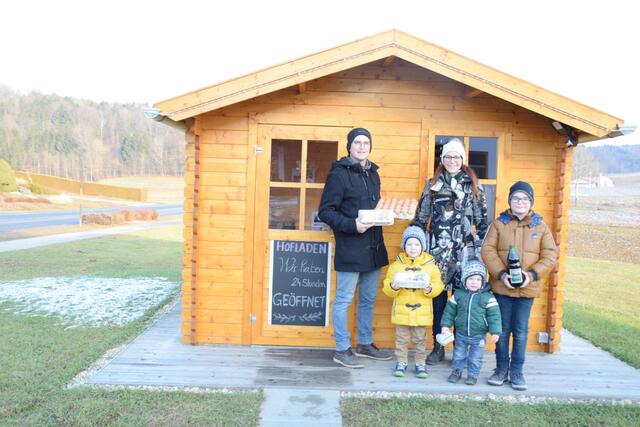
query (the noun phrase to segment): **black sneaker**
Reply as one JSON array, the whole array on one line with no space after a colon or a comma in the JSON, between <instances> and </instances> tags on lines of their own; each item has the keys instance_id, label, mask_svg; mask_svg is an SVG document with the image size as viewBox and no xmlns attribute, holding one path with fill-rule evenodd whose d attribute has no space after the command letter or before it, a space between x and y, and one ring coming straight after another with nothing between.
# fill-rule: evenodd
<instances>
[{"instance_id":1,"label":"black sneaker","mask_svg":"<svg viewBox=\"0 0 640 427\"><path fill-rule=\"evenodd\" d=\"M443 346L438 343L436 343L433 349L426 359L426 364L431 365L435 365L440 362L444 360L445 350Z\"/></svg>"},{"instance_id":2,"label":"black sneaker","mask_svg":"<svg viewBox=\"0 0 640 427\"><path fill-rule=\"evenodd\" d=\"M348 348L347 350L341 351L334 351L333 361L343 366L350 368L364 368L364 364L360 363L359 360L354 353L352 348Z\"/></svg>"},{"instance_id":3,"label":"black sneaker","mask_svg":"<svg viewBox=\"0 0 640 427\"><path fill-rule=\"evenodd\" d=\"M365 357L377 360L386 361L392 359L392 355L388 352L383 350L378 349L373 343L370 344L358 345L355 351L355 355L359 357Z\"/></svg>"},{"instance_id":4,"label":"black sneaker","mask_svg":"<svg viewBox=\"0 0 640 427\"><path fill-rule=\"evenodd\" d=\"M448 382L452 383L456 383L460 380L462 375L462 371L455 370L451 372L451 373L447 379Z\"/></svg>"},{"instance_id":5,"label":"black sneaker","mask_svg":"<svg viewBox=\"0 0 640 427\"><path fill-rule=\"evenodd\" d=\"M468 385L475 385L477 382L477 377L469 376L468 376L465 381L465 384Z\"/></svg>"},{"instance_id":6,"label":"black sneaker","mask_svg":"<svg viewBox=\"0 0 640 427\"><path fill-rule=\"evenodd\" d=\"M512 372L510 376L510 380L511 386L514 390L522 391L527 390L527 386L523 373L519 372L515 373Z\"/></svg>"},{"instance_id":7,"label":"black sneaker","mask_svg":"<svg viewBox=\"0 0 640 427\"><path fill-rule=\"evenodd\" d=\"M496 368L491 376L487 381L489 385L500 386L502 386L507 380L508 382L508 376L509 372L508 369L500 369Z\"/></svg>"}]
</instances>

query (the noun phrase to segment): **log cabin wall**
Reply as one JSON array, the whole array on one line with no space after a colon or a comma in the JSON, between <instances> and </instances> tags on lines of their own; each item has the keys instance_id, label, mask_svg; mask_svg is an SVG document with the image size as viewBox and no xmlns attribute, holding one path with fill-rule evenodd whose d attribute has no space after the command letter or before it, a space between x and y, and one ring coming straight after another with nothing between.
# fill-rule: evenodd
<instances>
[{"instance_id":1,"label":"log cabin wall","mask_svg":"<svg viewBox=\"0 0 640 427\"><path fill-rule=\"evenodd\" d=\"M470 90L467 86L397 58L394 62L381 60L265 95L196 117L195 133L199 138L199 201L197 268L197 298L192 302L192 239L195 156L195 137L187 141L185 204L185 256L183 280L183 341L190 341L192 313L196 318L195 343L251 344L251 251L253 231L254 151L258 125L263 124L334 126L363 126L371 131L373 138L371 160L380 166L383 198L418 198L425 181L432 173L427 167L435 154L429 150L429 141L437 134L493 135L500 138L502 148L497 175L496 214L507 208L508 187L517 180L527 180L533 184L536 194L534 209L541 214L559 238L561 245L560 267L554 280L557 318L553 320L553 347L537 344L537 332L548 332L553 317L549 314L550 299L546 289L536 300L531 317L528 349L532 351L558 351L564 269L566 230L562 220L567 218L568 196L568 174L562 174L563 168L570 168L570 157L563 154L565 149L547 118L489 95ZM374 332L375 342L384 347L394 347L395 329L390 322L391 300L380 291L375 311ZM398 252L401 233L409 221L398 221L396 225L383 229L391 261ZM554 208L560 200L564 202L559 211ZM298 345L308 345L302 335ZM340 147L342 155L347 148Z\"/></svg>"}]
</instances>

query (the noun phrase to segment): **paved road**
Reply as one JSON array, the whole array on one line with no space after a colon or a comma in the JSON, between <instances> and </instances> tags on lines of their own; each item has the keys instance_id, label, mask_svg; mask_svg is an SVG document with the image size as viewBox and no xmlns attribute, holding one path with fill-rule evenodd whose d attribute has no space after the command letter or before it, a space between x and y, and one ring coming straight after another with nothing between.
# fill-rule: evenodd
<instances>
[{"instance_id":1,"label":"paved road","mask_svg":"<svg viewBox=\"0 0 640 427\"><path fill-rule=\"evenodd\" d=\"M0 242L0 252L16 251L55 244L101 237L112 235L129 233L148 229L165 227L170 225L182 223L182 218L175 219L144 222L136 222L120 226L84 231L69 233L57 234L45 236L12 240Z\"/></svg>"},{"instance_id":2,"label":"paved road","mask_svg":"<svg viewBox=\"0 0 640 427\"><path fill-rule=\"evenodd\" d=\"M39 228L63 225L78 224L80 212L78 209L73 211L53 211L21 212L0 214L0 233L32 228ZM183 213L183 204L159 205L151 205L107 208L83 209L82 214L96 213L115 212L126 209L130 210L153 209L157 210L160 216L179 215Z\"/></svg>"}]
</instances>

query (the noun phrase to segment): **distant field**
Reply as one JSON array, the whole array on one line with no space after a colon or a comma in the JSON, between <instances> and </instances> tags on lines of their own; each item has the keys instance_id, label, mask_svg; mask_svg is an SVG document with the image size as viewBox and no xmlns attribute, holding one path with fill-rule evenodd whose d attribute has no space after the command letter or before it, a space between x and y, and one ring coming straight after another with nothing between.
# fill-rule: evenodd
<instances>
[{"instance_id":1,"label":"distant field","mask_svg":"<svg viewBox=\"0 0 640 427\"><path fill-rule=\"evenodd\" d=\"M614 183L614 187L588 187L580 184L577 189L575 184L571 184L570 213L570 220L571 224L599 225L625 227L640 227L640 173L624 174L608 175Z\"/></svg>"},{"instance_id":2,"label":"distant field","mask_svg":"<svg viewBox=\"0 0 640 427\"><path fill-rule=\"evenodd\" d=\"M98 181L98 183L137 188L144 188L148 190L148 202L165 203L181 203L184 199L184 177L148 176L132 176L130 177L111 178Z\"/></svg>"},{"instance_id":3,"label":"distant field","mask_svg":"<svg viewBox=\"0 0 640 427\"><path fill-rule=\"evenodd\" d=\"M567 329L615 355L620 359L636 367L640 367L640 342L637 338L640 328L637 320L640 306L640 287L636 278L640 273L640 173L611 176L615 187L601 188L578 188L577 197L573 186L570 216L563 324Z\"/></svg>"},{"instance_id":4,"label":"distant field","mask_svg":"<svg viewBox=\"0 0 640 427\"><path fill-rule=\"evenodd\" d=\"M599 225L578 224L570 223L569 229L568 254L571 256L603 260L640 264L640 227L619 227Z\"/></svg>"}]
</instances>

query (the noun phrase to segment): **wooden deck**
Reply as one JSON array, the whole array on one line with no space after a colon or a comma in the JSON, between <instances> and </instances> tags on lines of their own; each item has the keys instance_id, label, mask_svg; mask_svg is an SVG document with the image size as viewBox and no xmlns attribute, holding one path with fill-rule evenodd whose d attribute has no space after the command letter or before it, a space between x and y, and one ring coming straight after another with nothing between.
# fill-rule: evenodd
<instances>
[{"instance_id":1,"label":"wooden deck","mask_svg":"<svg viewBox=\"0 0 640 427\"><path fill-rule=\"evenodd\" d=\"M479 383L472 387L462 384L451 384L446 381L450 368L448 363L432 367L429 379L421 380L409 375L403 379L392 377L391 372L394 362L382 362L365 359L366 368L355 370L339 367L331 360L333 350L283 347L206 345L193 346L179 342L180 305L176 304L172 309L86 382L92 384L201 387L238 389L273 388L330 389L344 391L379 391L433 393L515 395L519 393L507 386L495 387L485 384L495 365L494 353L487 353ZM582 339L564 331L562 350L556 354L528 353L525 373L529 386L528 395L568 398L624 399L640 402L640 371L620 361Z\"/></svg>"}]
</instances>

